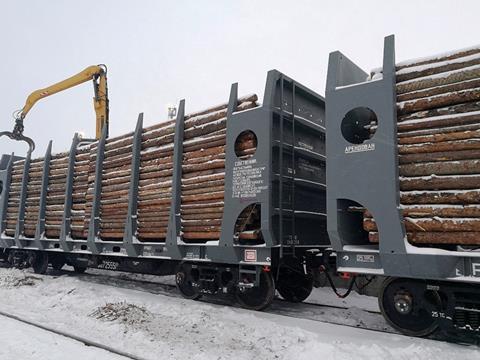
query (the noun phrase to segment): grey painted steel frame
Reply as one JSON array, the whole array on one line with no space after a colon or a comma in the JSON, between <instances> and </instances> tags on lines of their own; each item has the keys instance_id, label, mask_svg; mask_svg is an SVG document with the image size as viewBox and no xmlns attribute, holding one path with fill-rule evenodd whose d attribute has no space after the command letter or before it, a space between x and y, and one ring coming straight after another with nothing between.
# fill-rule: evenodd
<instances>
[{"instance_id":1,"label":"grey painted steel frame","mask_svg":"<svg viewBox=\"0 0 480 360\"><path fill-rule=\"evenodd\" d=\"M181 231L181 218L180 214L181 204L181 187L182 173L183 151L185 116L185 101L183 98L179 104L175 125L173 162L172 185L171 184L172 194L170 207L169 220L167 229L166 248L166 253L171 257L175 259L183 258L185 255L181 250L181 244L182 242L180 237Z\"/></svg>"},{"instance_id":2,"label":"grey painted steel frame","mask_svg":"<svg viewBox=\"0 0 480 360\"><path fill-rule=\"evenodd\" d=\"M272 130L275 105L276 84L284 75L275 70L268 72L263 105L259 107L243 111L237 111L238 99L238 86L234 83L231 88L227 113L225 179L224 212L222 220L222 228L219 244L188 244L182 241L181 236L180 212L184 122L184 100L180 102L175 128L174 145L174 168L172 180L172 197L166 243L141 243L135 238L136 218L136 203L138 195L138 177L140 165L140 154L142 130L142 115L138 119L133 142L131 185L129 191L129 206L123 242L103 241L97 238L102 166L105 141L105 131L98 144L95 175L94 202L90 221L88 241L69 239L70 229L71 198L73 186L73 172L76 149L80 139L75 135L70 151L65 200L65 210L60 239L42 239L47 250L138 257L150 257L164 259L216 262L230 264L244 264L244 250L248 248L257 250L257 261L248 264L267 265L271 263L271 248L279 246L273 238L272 219L273 212L271 188L273 175L272 170ZM255 167L262 167L262 181L266 187L256 197L247 199L233 198L232 186L235 163L239 161L235 153L235 142L238 135L245 130L252 130L258 138L257 150L250 160L255 160ZM260 246L247 246L236 244L234 237L234 228L239 214L249 205L255 203L261 203L261 229L265 244ZM4 188L1 200L7 204L9 183ZM38 244L38 236L42 231L37 231L36 238L27 241L37 242L36 247L41 248ZM6 171L0 173L4 177L10 173ZM59 242L62 249L57 249Z\"/></svg>"},{"instance_id":3,"label":"grey painted steel frame","mask_svg":"<svg viewBox=\"0 0 480 360\"><path fill-rule=\"evenodd\" d=\"M404 277L432 279L444 279L479 282L480 278L469 277L477 263L480 269L480 254L472 252L450 251L415 247L406 240L403 218L399 209L400 198L398 168L396 97L394 35L384 38L383 79L366 81L368 75L341 53L337 51L330 54L326 93L327 135L326 147L327 151L327 224L329 236L333 247L337 252L337 265L340 270L361 273L373 273ZM343 138L341 131L341 122L347 112L357 107L368 107L376 113L378 120L378 127L373 137L363 144L374 144L375 150L353 153L345 153L346 146L352 145ZM358 245L349 244L347 239L349 231L357 231L349 221L342 220L341 212L345 210L337 207L342 200L349 200L357 202L370 211L374 217L379 230L379 247L377 251L371 244Z\"/></svg>"},{"instance_id":4,"label":"grey painted steel frame","mask_svg":"<svg viewBox=\"0 0 480 360\"><path fill-rule=\"evenodd\" d=\"M22 249L24 245L21 239L23 235L24 227L24 222L26 202L27 192L27 187L29 178L29 174L31 158L31 151L28 151L27 156L25 159L24 164L21 186L20 196L19 200L17 221L16 226L14 239L16 247Z\"/></svg>"},{"instance_id":5,"label":"grey painted steel frame","mask_svg":"<svg viewBox=\"0 0 480 360\"><path fill-rule=\"evenodd\" d=\"M271 132L272 120L271 112L264 106L236 113L238 94L238 84L233 84L231 90L229 104L227 112L227 124L226 143L224 212L222 219L221 236L219 245L215 250L215 255L219 260L225 255L235 263L243 263L245 259L244 252L246 248L257 250L257 263L270 264L271 260L272 234L270 215L271 204L269 172L271 161ZM261 180L269 187L266 191L262 191L253 198L249 199L239 198L233 198L233 191L234 169L239 160L235 152L235 143L238 136L248 129L257 135L257 147L255 153L247 160L254 161L255 167L264 169ZM260 247L250 246L244 246L234 243L235 224L241 212L248 206L255 203L259 203L261 207L261 231L266 245ZM274 85L269 76L267 76L267 87Z\"/></svg>"},{"instance_id":6,"label":"grey painted steel frame","mask_svg":"<svg viewBox=\"0 0 480 360\"><path fill-rule=\"evenodd\" d=\"M89 225L87 242L89 250L94 254L99 254L103 250L99 244L100 240L98 236L100 223L101 190L102 188L102 177L105 147L107 132L107 127L104 126L101 137L97 145L97 149L95 171L94 193L93 196L92 211Z\"/></svg>"},{"instance_id":7,"label":"grey painted steel frame","mask_svg":"<svg viewBox=\"0 0 480 360\"><path fill-rule=\"evenodd\" d=\"M80 140L80 136L76 133L73 138L68 159L68 170L67 174L65 195L64 204L64 212L62 220L60 235L59 240L61 248L66 252L73 250L73 246L69 240L68 242L66 238L70 236L71 229L70 225L71 221L71 213L72 197L73 187L74 171L76 150Z\"/></svg>"},{"instance_id":8,"label":"grey painted steel frame","mask_svg":"<svg viewBox=\"0 0 480 360\"><path fill-rule=\"evenodd\" d=\"M226 144L224 209L221 228L221 234L218 244L190 244L182 241L180 232L181 226L180 221L181 191L184 122L183 113L183 103L180 104L179 112L183 115L177 118L174 145L174 169L172 181L172 200L169 223L166 254L170 255L172 259L188 261L204 261L235 264L244 262L244 251L245 247L234 243L234 228L239 214L249 205L253 203L262 203L262 232L267 246L260 247L247 246L247 248L257 250L257 261L251 263L267 265L271 264L271 249L272 241L269 216L271 207L270 198L270 187L261 194L253 199L245 200L232 197L233 170L235 163L239 160L235 153L235 142L238 135L245 130L252 130L261 141L258 142L257 149L254 155L251 159L255 159L257 165L270 169L271 160L271 112L265 109L265 106L236 113L238 102L238 86L235 82L231 87L227 112ZM267 88L274 87L274 78L269 74L267 81ZM264 180L266 184L270 184L270 172L264 171Z\"/></svg>"},{"instance_id":9,"label":"grey painted steel frame","mask_svg":"<svg viewBox=\"0 0 480 360\"><path fill-rule=\"evenodd\" d=\"M127 215L126 219L124 232L123 245L128 256L135 257L139 255L139 248L134 244L133 240L137 230L137 216L138 194L138 190L140 166L141 145L143 125L143 113L140 113L138 117L136 128L133 136L131 170L129 190Z\"/></svg>"},{"instance_id":10,"label":"grey painted steel frame","mask_svg":"<svg viewBox=\"0 0 480 360\"><path fill-rule=\"evenodd\" d=\"M40 196L39 205L39 209L37 221L37 225L35 235L35 245L40 249L44 249L45 247L42 239L44 235L45 229L45 219L47 198L49 177L50 165L51 157L52 141L49 141L45 155L44 160L42 172L42 179Z\"/></svg>"},{"instance_id":11,"label":"grey painted steel frame","mask_svg":"<svg viewBox=\"0 0 480 360\"><path fill-rule=\"evenodd\" d=\"M6 239L3 239L3 234L6 228L5 223L7 212L8 201L9 195L9 190L11 182L13 163L15 158L12 152L12 155L8 157L8 162L6 168L0 171L0 180L2 183L2 191L0 195L0 244L4 249L10 246ZM1 159L3 160L7 158L5 155Z\"/></svg>"}]
</instances>

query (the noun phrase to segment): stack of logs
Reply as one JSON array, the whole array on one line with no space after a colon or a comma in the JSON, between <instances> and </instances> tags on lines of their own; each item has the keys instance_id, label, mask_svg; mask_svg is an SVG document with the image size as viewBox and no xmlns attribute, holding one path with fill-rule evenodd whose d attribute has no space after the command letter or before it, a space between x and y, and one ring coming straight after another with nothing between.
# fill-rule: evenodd
<instances>
[{"instance_id":1,"label":"stack of logs","mask_svg":"<svg viewBox=\"0 0 480 360\"><path fill-rule=\"evenodd\" d=\"M223 104L185 116L183 151L181 209L183 240L194 242L219 239L223 211L227 104ZM140 241L157 242L165 241L171 202L175 121L169 121L142 129L142 134L137 211L137 237ZM105 146L102 176L100 207L100 230L98 236L109 241L122 240L127 217L133 142L133 132L123 136L107 139ZM77 147L75 155L71 215L71 238L76 239L86 239L92 214L98 141ZM47 196L45 236L49 238L59 238L63 217L68 166L68 152L51 156ZM39 202L43 164L43 159L34 159L31 163L28 180L24 237L34 237L38 218ZM17 222L24 160L14 162L6 218L6 235L14 236ZM256 143L250 134L246 134L234 147L239 157L247 157L255 152ZM237 111L257 107L257 95L250 95L238 99Z\"/></svg>"},{"instance_id":2,"label":"stack of logs","mask_svg":"<svg viewBox=\"0 0 480 360\"><path fill-rule=\"evenodd\" d=\"M223 105L208 112L196 113L186 117L185 126L183 152L181 212L183 238L186 242L191 241L205 241L219 239L223 212L225 165L226 124L227 107ZM256 144L253 133L245 133L235 145L236 154L241 158L246 157L256 151ZM240 111L255 107L257 98L255 94L242 99L237 108Z\"/></svg>"},{"instance_id":3,"label":"stack of logs","mask_svg":"<svg viewBox=\"0 0 480 360\"><path fill-rule=\"evenodd\" d=\"M68 171L68 153L64 152L59 154L52 155L50 163L50 167L48 179L48 186L46 202L45 221L45 235L48 237L59 237L63 218L67 175ZM34 179L30 171L29 176L29 183L33 180L41 179L41 172ZM29 204L27 203L26 209L28 210Z\"/></svg>"},{"instance_id":4,"label":"stack of logs","mask_svg":"<svg viewBox=\"0 0 480 360\"><path fill-rule=\"evenodd\" d=\"M399 154L400 200L408 240L412 243L429 244L480 245L480 46L429 58L397 64L396 70L398 148ZM375 221L367 211L364 215L364 227L369 233L370 241L379 242Z\"/></svg>"},{"instance_id":5,"label":"stack of logs","mask_svg":"<svg viewBox=\"0 0 480 360\"><path fill-rule=\"evenodd\" d=\"M86 218L86 213L87 199L86 195L88 188L88 180L91 161L91 153L90 149L91 145L85 145L77 148L75 156L74 171L72 197L71 222L71 234L72 238L81 239L85 239L88 235L88 220L86 225L86 219L90 219L90 217ZM95 166L93 162L93 167Z\"/></svg>"}]
</instances>

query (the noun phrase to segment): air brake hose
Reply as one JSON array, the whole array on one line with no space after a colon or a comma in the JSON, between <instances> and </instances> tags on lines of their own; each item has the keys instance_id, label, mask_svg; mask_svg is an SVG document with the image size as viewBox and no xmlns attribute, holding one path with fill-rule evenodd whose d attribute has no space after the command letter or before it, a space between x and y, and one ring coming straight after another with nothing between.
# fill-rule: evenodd
<instances>
[{"instance_id":1,"label":"air brake hose","mask_svg":"<svg viewBox=\"0 0 480 360\"><path fill-rule=\"evenodd\" d=\"M327 278L332 289L337 296L338 297L343 299L344 298L348 297L352 290L355 283L356 276L353 276L350 282L346 292L344 294L340 294L337 289L332 279L325 266L322 265L320 268L325 274Z\"/></svg>"}]
</instances>

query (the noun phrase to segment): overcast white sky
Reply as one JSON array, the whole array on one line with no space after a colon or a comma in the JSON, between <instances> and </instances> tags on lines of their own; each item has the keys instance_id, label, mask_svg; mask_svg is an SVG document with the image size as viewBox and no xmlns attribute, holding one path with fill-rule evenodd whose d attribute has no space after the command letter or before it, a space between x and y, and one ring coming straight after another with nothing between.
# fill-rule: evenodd
<instances>
[{"instance_id":1,"label":"overcast white sky","mask_svg":"<svg viewBox=\"0 0 480 360\"><path fill-rule=\"evenodd\" d=\"M111 136L133 130L139 112L144 111L146 125L166 120L166 106L185 97L187 112L228 100L230 83L239 82L240 93L258 93L262 98L267 70L275 68L324 95L329 52L339 49L366 70L381 65L384 35L395 34L397 61L479 44L478 18L480 6L479 1L367 1L258 1L102 1L96 0L70 1L0 0L0 37L1 41L0 92L0 130L13 128L12 112L22 107L28 94L74 74L91 64L105 63L108 67ZM40 101L27 116L25 134L34 138L37 144L36 156L42 156L49 139L53 139L55 152L67 150L75 131L83 131L90 137L94 136L94 114L92 102L92 87L90 82ZM0 137L0 154L14 151L20 155L26 153L26 146Z\"/></svg>"}]
</instances>

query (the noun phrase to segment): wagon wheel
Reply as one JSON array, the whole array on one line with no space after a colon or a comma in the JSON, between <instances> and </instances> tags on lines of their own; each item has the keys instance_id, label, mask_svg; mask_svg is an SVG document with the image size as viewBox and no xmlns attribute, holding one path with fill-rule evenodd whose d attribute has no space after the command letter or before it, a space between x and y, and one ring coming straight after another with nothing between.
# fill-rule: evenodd
<instances>
[{"instance_id":1,"label":"wagon wheel","mask_svg":"<svg viewBox=\"0 0 480 360\"><path fill-rule=\"evenodd\" d=\"M86 272L87 267L83 266L73 266L74 270L74 272L78 274L82 274Z\"/></svg>"},{"instance_id":2,"label":"wagon wheel","mask_svg":"<svg viewBox=\"0 0 480 360\"><path fill-rule=\"evenodd\" d=\"M382 314L390 325L400 332L410 336L426 337L436 331L438 327L438 322L436 318L432 317L432 312L441 310L441 299L437 291L427 290L424 283L410 279L392 278L387 278L380 289L379 304Z\"/></svg>"},{"instance_id":3,"label":"wagon wheel","mask_svg":"<svg viewBox=\"0 0 480 360\"><path fill-rule=\"evenodd\" d=\"M290 302L297 303L301 302L308 298L312 291L313 287L313 277L309 274L305 274L301 271L297 269L285 266L278 270L280 271L277 289L283 299Z\"/></svg>"},{"instance_id":4,"label":"wagon wheel","mask_svg":"<svg viewBox=\"0 0 480 360\"><path fill-rule=\"evenodd\" d=\"M261 271L260 274L259 285L255 287L250 288L238 289L236 292L236 298L239 304L243 307L252 310L262 310L269 306L272 302L274 298L275 294L275 287L273 278L270 272Z\"/></svg>"},{"instance_id":5,"label":"wagon wheel","mask_svg":"<svg viewBox=\"0 0 480 360\"><path fill-rule=\"evenodd\" d=\"M177 268L175 279L177 287L180 292L184 298L193 300L200 299L201 295L197 286L194 285L198 282L199 273L197 268L192 268L192 264L182 263Z\"/></svg>"},{"instance_id":6,"label":"wagon wheel","mask_svg":"<svg viewBox=\"0 0 480 360\"><path fill-rule=\"evenodd\" d=\"M48 256L46 252L42 251L37 251L33 252L30 259L30 263L33 269L36 274L45 274L47 270L48 266Z\"/></svg>"},{"instance_id":7,"label":"wagon wheel","mask_svg":"<svg viewBox=\"0 0 480 360\"><path fill-rule=\"evenodd\" d=\"M51 266L53 269L58 271L62 269L65 264L65 261L62 256L53 256L55 257L51 257L50 262Z\"/></svg>"}]
</instances>

